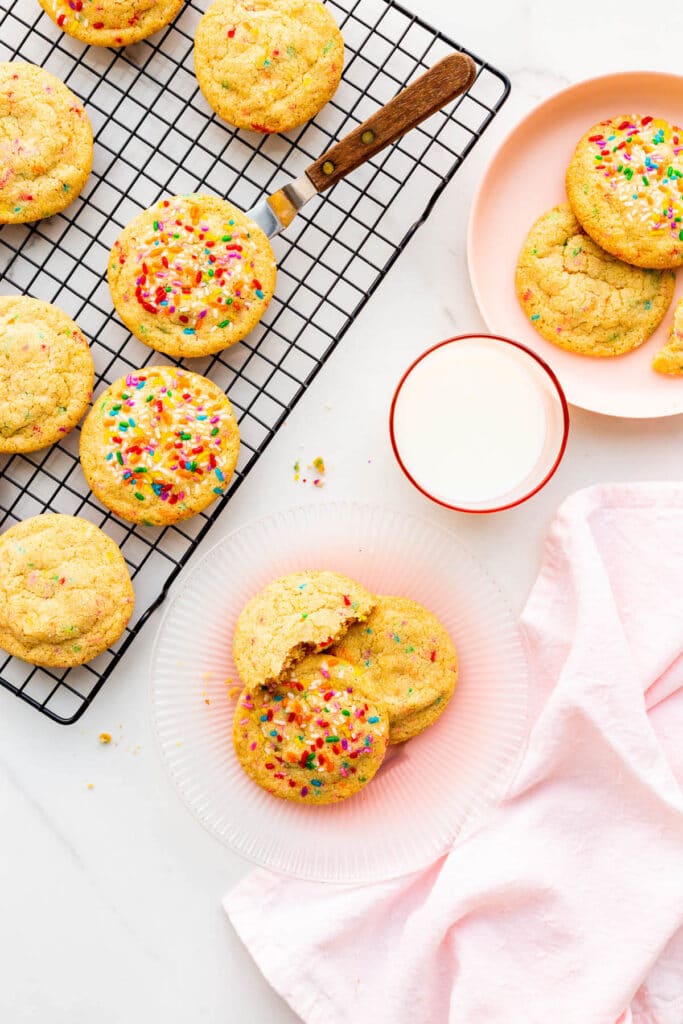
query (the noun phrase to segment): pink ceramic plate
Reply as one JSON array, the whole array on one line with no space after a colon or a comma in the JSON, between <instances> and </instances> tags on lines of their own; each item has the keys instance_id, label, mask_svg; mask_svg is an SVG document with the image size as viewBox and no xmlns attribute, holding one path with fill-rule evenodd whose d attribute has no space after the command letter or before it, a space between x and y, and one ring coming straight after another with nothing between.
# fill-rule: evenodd
<instances>
[{"instance_id":1,"label":"pink ceramic plate","mask_svg":"<svg viewBox=\"0 0 683 1024\"><path fill-rule=\"evenodd\" d=\"M565 199L564 174L576 144L585 131L603 118L628 113L650 113L678 124L683 123L683 77L655 72L627 72L586 80L559 93L533 109L506 138L487 169L474 202L469 226L468 253L471 281L480 310L490 332L515 338L541 356L557 374L570 403L591 411L630 418L662 417L683 412L683 378L669 378L654 372L650 366L653 353L666 342L676 301L683 297L683 273L679 272L673 304L656 333L640 348L619 358L601 359L580 356L558 348L538 334L529 323L517 301L514 284L516 261L527 232L539 215Z\"/></svg>"}]
</instances>

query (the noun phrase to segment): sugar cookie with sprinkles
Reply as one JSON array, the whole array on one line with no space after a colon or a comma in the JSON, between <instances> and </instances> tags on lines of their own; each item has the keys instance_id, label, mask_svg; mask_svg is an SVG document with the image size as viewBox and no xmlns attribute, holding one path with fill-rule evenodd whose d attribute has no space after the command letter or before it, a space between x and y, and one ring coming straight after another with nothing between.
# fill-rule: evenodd
<instances>
[{"instance_id":1,"label":"sugar cookie with sprinkles","mask_svg":"<svg viewBox=\"0 0 683 1024\"><path fill-rule=\"evenodd\" d=\"M676 305L668 343L657 352L653 358L652 365L653 369L660 373L673 376L683 375L683 298Z\"/></svg>"},{"instance_id":2,"label":"sugar cookie with sprinkles","mask_svg":"<svg viewBox=\"0 0 683 1024\"><path fill-rule=\"evenodd\" d=\"M0 296L0 452L26 452L41 449L62 439L84 415L91 400L94 381L94 366L88 343L76 324L60 308L30 296Z\"/></svg>"},{"instance_id":3,"label":"sugar cookie with sprinkles","mask_svg":"<svg viewBox=\"0 0 683 1024\"><path fill-rule=\"evenodd\" d=\"M587 233L604 249L625 262L648 268L674 268L683 264L683 130L660 118L630 114L605 120L591 128L579 142L568 168L566 178L567 193L575 214Z\"/></svg>"},{"instance_id":4,"label":"sugar cookie with sprinkles","mask_svg":"<svg viewBox=\"0 0 683 1024\"><path fill-rule=\"evenodd\" d=\"M627 264L601 249L583 230L568 203L563 203L543 214L532 227L523 245L517 265L515 282L518 299L531 324L546 339L563 348L586 356L609 357L621 355L643 344L661 322L673 298L675 279L673 271L646 269Z\"/></svg>"},{"instance_id":5,"label":"sugar cookie with sprinkles","mask_svg":"<svg viewBox=\"0 0 683 1024\"><path fill-rule=\"evenodd\" d=\"M398 744L412 738L435 722L445 709L454 692L458 679L458 661L456 649L446 629L433 614L417 602L401 597L377 596L374 609L364 622L352 626L331 649L332 653L365 671L364 689L369 697L386 705L390 724L389 744Z\"/></svg>"},{"instance_id":6,"label":"sugar cookie with sprinkles","mask_svg":"<svg viewBox=\"0 0 683 1024\"><path fill-rule=\"evenodd\" d=\"M233 723L233 740L237 756L245 772L261 787L278 798L315 805L337 802L355 794L373 778L381 764L386 751L389 726L387 711L381 702L370 698L363 692L364 672L336 658L320 654L308 656L271 690L267 687L243 690L237 703Z\"/></svg>"},{"instance_id":7,"label":"sugar cookie with sprinkles","mask_svg":"<svg viewBox=\"0 0 683 1024\"><path fill-rule=\"evenodd\" d=\"M65 209L75 200L85 185L91 171L93 156L93 135L89 119L81 102L64 83L42 68L27 62L0 62L0 224L29 222L49 217Z\"/></svg>"},{"instance_id":8,"label":"sugar cookie with sprinkles","mask_svg":"<svg viewBox=\"0 0 683 1024\"><path fill-rule=\"evenodd\" d=\"M212 108L227 122L239 128L266 133L287 131L308 121L329 101L339 85L344 61L344 42L340 31L329 10L316 0L215 0L200 20L195 37L195 70L200 88Z\"/></svg>"},{"instance_id":9,"label":"sugar cookie with sprinkles","mask_svg":"<svg viewBox=\"0 0 683 1024\"><path fill-rule=\"evenodd\" d=\"M365 620L373 607L374 599L362 585L344 575L324 570L306 570L285 576L268 584L251 599L239 615L234 629L233 650L236 665L243 683L249 688L276 684L289 669L309 653L317 653L328 647L346 631L352 623Z\"/></svg>"},{"instance_id":10,"label":"sugar cookie with sprinkles","mask_svg":"<svg viewBox=\"0 0 683 1024\"><path fill-rule=\"evenodd\" d=\"M225 200L213 196L194 194L163 199L130 222L113 245L108 266L108 280L116 310L126 326L145 344L174 358L192 358L215 353L241 340L255 327L267 308L275 288L276 264L268 238L252 220Z\"/></svg>"},{"instance_id":11,"label":"sugar cookie with sprinkles","mask_svg":"<svg viewBox=\"0 0 683 1024\"><path fill-rule=\"evenodd\" d=\"M120 47L135 43L153 34L173 20L183 6L183 0L39 0L43 9L63 31L89 45L97 45L109 47Z\"/></svg>"},{"instance_id":12,"label":"sugar cookie with sprinkles","mask_svg":"<svg viewBox=\"0 0 683 1024\"><path fill-rule=\"evenodd\" d=\"M100 501L123 519L147 525L166 525L195 515L225 493L235 468L239 451L239 430L229 400L217 386L201 375L171 366L150 366L120 378L96 399L81 431L80 460L87 482Z\"/></svg>"},{"instance_id":13,"label":"sugar cookie with sprinkles","mask_svg":"<svg viewBox=\"0 0 683 1024\"><path fill-rule=\"evenodd\" d=\"M134 592L124 558L114 541L95 525L84 519L69 515L46 513L16 524L0 536L0 646L9 653L33 664L52 667L70 667L88 662L112 645L122 634L134 610Z\"/></svg>"}]
</instances>

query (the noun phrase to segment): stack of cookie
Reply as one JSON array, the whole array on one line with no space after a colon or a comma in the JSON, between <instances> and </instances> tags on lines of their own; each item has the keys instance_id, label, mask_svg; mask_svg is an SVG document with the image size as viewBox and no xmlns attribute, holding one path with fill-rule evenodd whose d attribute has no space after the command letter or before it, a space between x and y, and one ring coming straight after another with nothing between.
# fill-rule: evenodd
<instances>
[{"instance_id":1,"label":"stack of cookie","mask_svg":"<svg viewBox=\"0 0 683 1024\"><path fill-rule=\"evenodd\" d=\"M547 339L564 348L585 355L604 357L621 355L645 343L666 315L674 294L676 268L683 265L683 131L663 119L639 115L621 115L592 126L579 141L566 174L567 201L541 216L531 228L517 264L516 285L519 301L534 327ZM653 368L662 373L683 374L683 332L673 324L670 343L653 357ZM683 316L680 306L674 321Z\"/></svg>"},{"instance_id":2,"label":"stack of cookie","mask_svg":"<svg viewBox=\"0 0 683 1024\"><path fill-rule=\"evenodd\" d=\"M236 623L233 644L234 659L244 685L234 713L233 738L237 756L246 773L273 796L311 804L334 803L353 795L369 782L382 764L388 745L402 743L422 732L440 716L454 692L458 676L457 653L443 625L426 608L406 598L371 595L361 584L336 572L308 570L277 579L260 591L243 610Z\"/></svg>"}]
</instances>

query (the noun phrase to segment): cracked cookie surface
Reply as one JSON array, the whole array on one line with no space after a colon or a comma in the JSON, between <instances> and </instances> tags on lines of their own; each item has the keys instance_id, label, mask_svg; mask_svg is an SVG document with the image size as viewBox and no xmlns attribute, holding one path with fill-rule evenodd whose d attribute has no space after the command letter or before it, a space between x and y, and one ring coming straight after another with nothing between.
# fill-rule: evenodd
<instances>
[{"instance_id":1,"label":"cracked cookie surface","mask_svg":"<svg viewBox=\"0 0 683 1024\"><path fill-rule=\"evenodd\" d=\"M662 320L672 300L675 284L673 271L644 269L622 262L600 248L582 229L569 204L564 202L541 216L532 227L521 251L516 272L516 290L521 305L535 329L548 340L561 347L585 355L603 357L617 356L638 347L647 340Z\"/></svg>"},{"instance_id":2,"label":"cracked cookie surface","mask_svg":"<svg viewBox=\"0 0 683 1024\"><path fill-rule=\"evenodd\" d=\"M183 0L39 0L43 9L63 31L89 45L119 47L137 42L151 35L169 23L177 14L183 5Z\"/></svg>"},{"instance_id":3,"label":"cracked cookie surface","mask_svg":"<svg viewBox=\"0 0 683 1024\"><path fill-rule=\"evenodd\" d=\"M215 0L199 22L195 38L195 70L200 88L210 105L227 122L239 128L261 132L285 132L311 119L330 99L338 87L343 67L344 45L341 33L329 10L316 0Z\"/></svg>"},{"instance_id":4,"label":"cracked cookie surface","mask_svg":"<svg viewBox=\"0 0 683 1024\"><path fill-rule=\"evenodd\" d=\"M134 592L124 558L115 542L89 521L68 515L46 513L18 523L0 536L0 646L9 653L37 665L57 667L70 667L87 662L105 650L120 637L133 611Z\"/></svg>"},{"instance_id":5,"label":"cracked cookie surface","mask_svg":"<svg viewBox=\"0 0 683 1024\"><path fill-rule=\"evenodd\" d=\"M327 804L348 798L365 786L377 772L386 752L389 723L386 708L378 701L369 697L363 688L365 673L332 655L309 655L272 689L265 687L242 691L236 707L233 723L233 740L238 758L245 772L260 786L277 798L312 804Z\"/></svg>"},{"instance_id":6,"label":"cracked cookie surface","mask_svg":"<svg viewBox=\"0 0 683 1024\"><path fill-rule=\"evenodd\" d=\"M365 672L364 690L369 697L384 704L388 710L390 726L389 743L394 744L404 742L421 732L435 721L445 709L455 689L458 678L458 658L453 642L443 625L431 612L415 601L403 597L377 596L375 607L364 622L353 625L331 649L333 653Z\"/></svg>"},{"instance_id":7,"label":"cracked cookie surface","mask_svg":"<svg viewBox=\"0 0 683 1024\"><path fill-rule=\"evenodd\" d=\"M79 195L87 180L92 166L93 140L91 125L82 103L61 81L42 68L18 61L0 63L0 223L23 223L45 218L63 210Z\"/></svg>"},{"instance_id":8,"label":"cracked cookie surface","mask_svg":"<svg viewBox=\"0 0 683 1024\"><path fill-rule=\"evenodd\" d=\"M355 621L363 621L374 607L374 599L362 585L344 575L324 570L309 570L290 574L271 582L252 598L239 615L234 631L233 650L236 666L243 683L250 689L262 685L274 685L284 673L309 653L317 653L328 647Z\"/></svg>"},{"instance_id":9,"label":"cracked cookie surface","mask_svg":"<svg viewBox=\"0 0 683 1024\"><path fill-rule=\"evenodd\" d=\"M0 452L25 452L37 450L59 441L75 426L84 414L91 399L94 379L94 366L88 343L76 324L60 309L46 302L26 296L0 296Z\"/></svg>"}]
</instances>

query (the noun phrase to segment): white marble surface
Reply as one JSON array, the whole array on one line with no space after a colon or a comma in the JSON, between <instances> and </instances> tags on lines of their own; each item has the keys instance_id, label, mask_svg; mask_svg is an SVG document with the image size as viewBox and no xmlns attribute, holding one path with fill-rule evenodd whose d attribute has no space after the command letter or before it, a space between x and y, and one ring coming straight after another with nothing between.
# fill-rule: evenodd
<instances>
[{"instance_id":1,"label":"white marble surface","mask_svg":"<svg viewBox=\"0 0 683 1024\"><path fill-rule=\"evenodd\" d=\"M71 728L56 726L2 690L0 699L0 1020L9 1024L120 1024L163 1020L167 1024L287 1024L298 1019L269 988L238 941L220 907L220 897L251 868L208 835L186 812L163 773L150 730L147 669L158 617L151 621L85 717ZM471 518L437 509L411 489L392 460L387 433L387 407L400 370L421 350L451 333L482 328L469 286L465 260L465 228L473 190L500 136L534 103L572 81L608 71L645 68L679 71L683 9L671 4L650 21L642 2L623 0L619 5L583 0L564 6L541 0L493 0L467 5L438 0L411 0L415 10L511 74L514 91L501 116L462 168L436 208L215 527L212 541L236 526L273 508L348 496L395 505L448 526L488 565L520 610L536 571L543 534L561 498L581 486L604 480L677 478L683 458L683 418L646 422L610 420L574 411L568 453L558 474L545 491L523 507L494 517ZM330 470L324 491L294 484L290 467L296 457L306 460L323 453ZM115 741L106 748L97 743L101 730L112 732Z\"/></svg>"}]
</instances>

